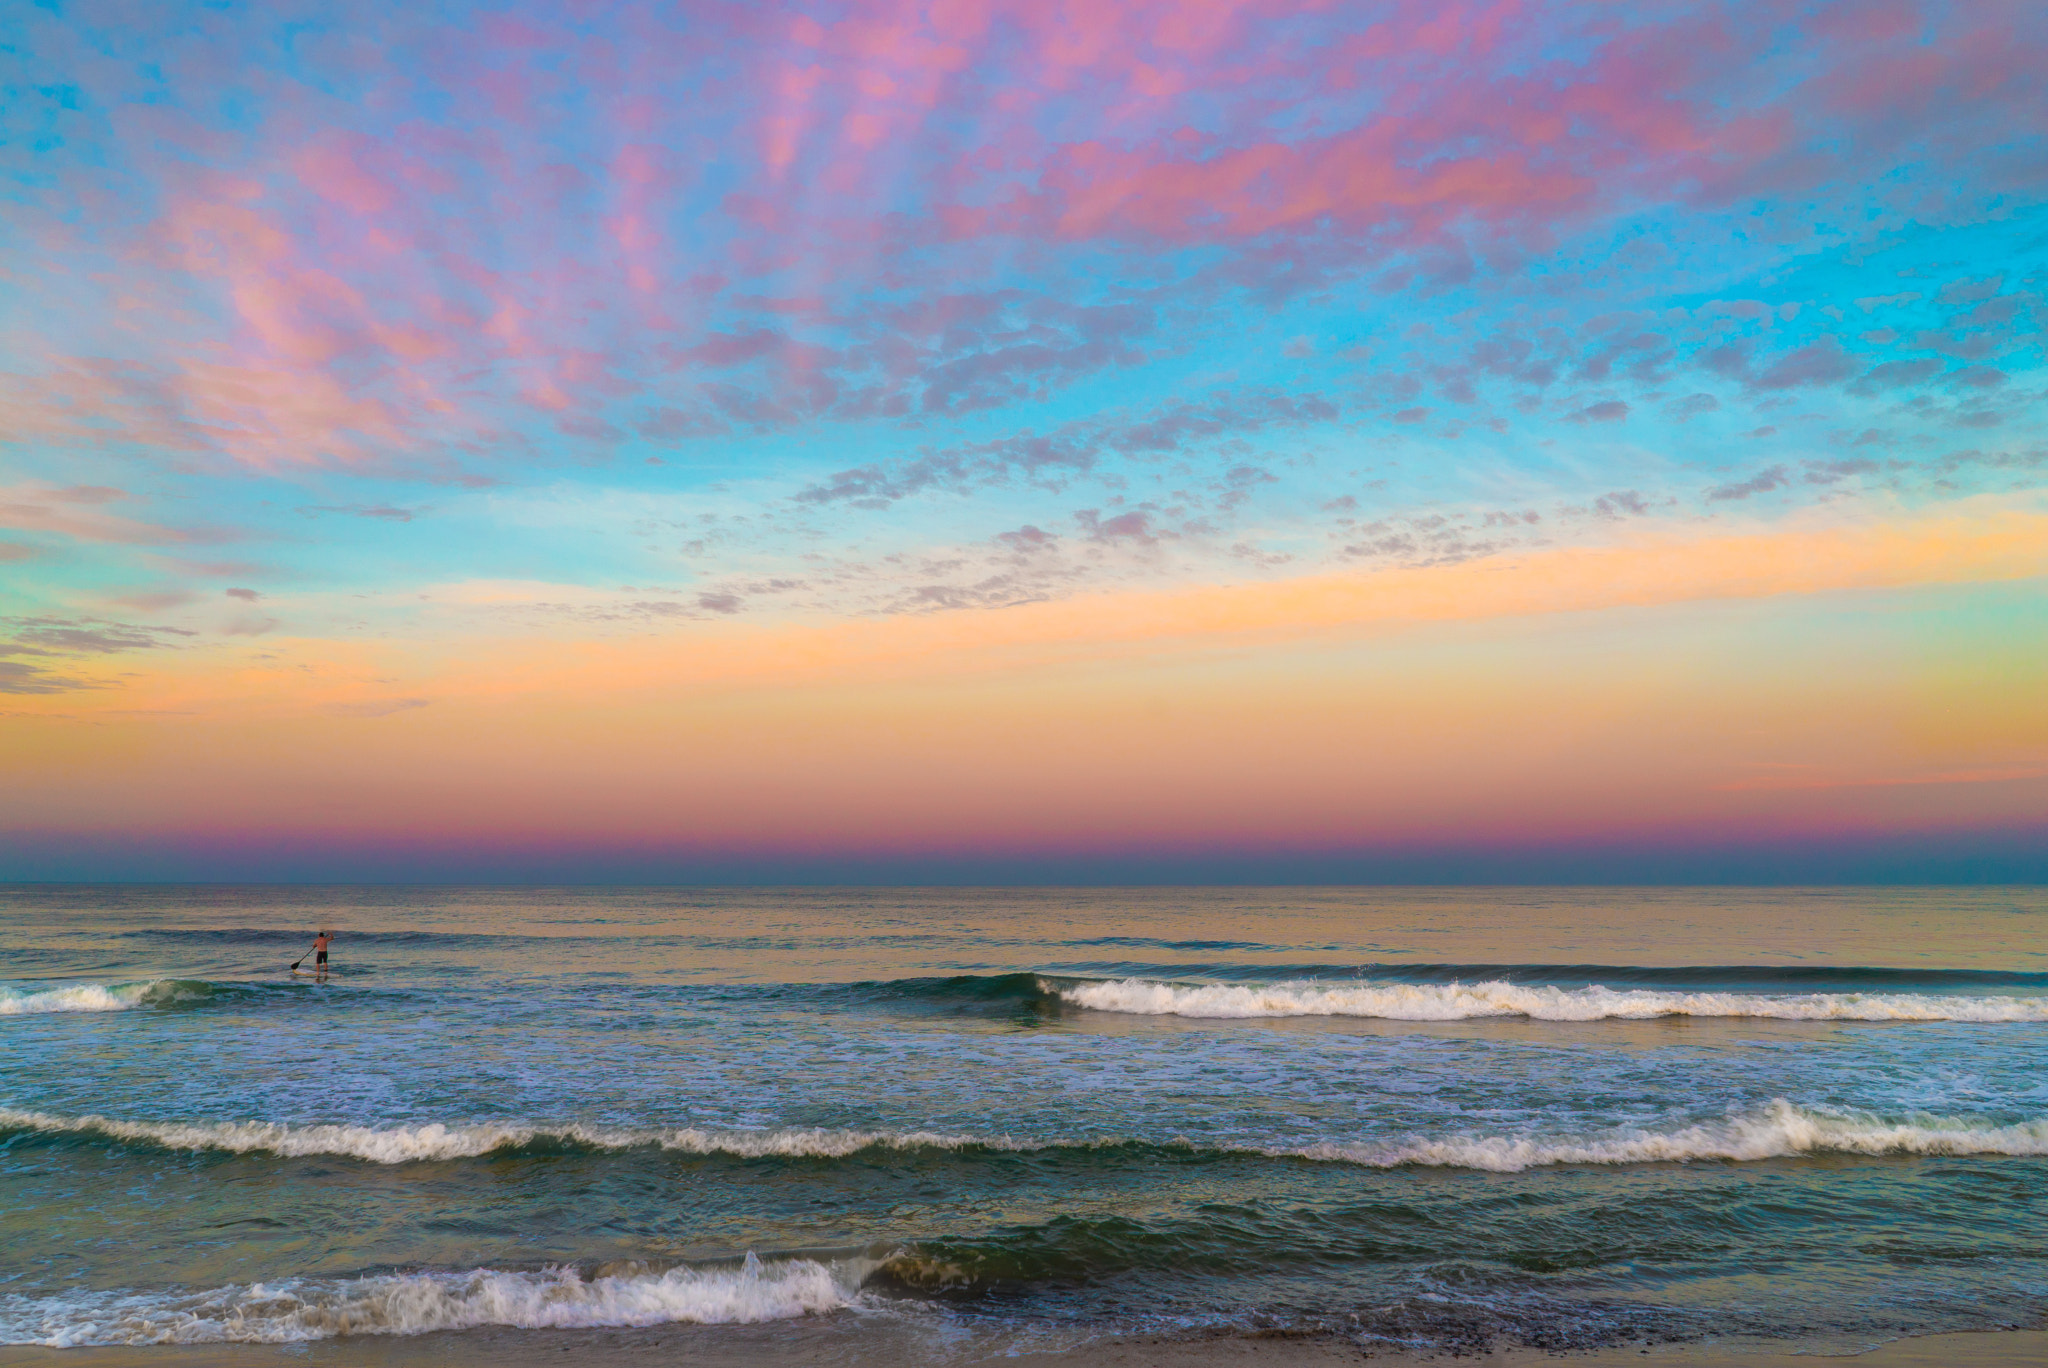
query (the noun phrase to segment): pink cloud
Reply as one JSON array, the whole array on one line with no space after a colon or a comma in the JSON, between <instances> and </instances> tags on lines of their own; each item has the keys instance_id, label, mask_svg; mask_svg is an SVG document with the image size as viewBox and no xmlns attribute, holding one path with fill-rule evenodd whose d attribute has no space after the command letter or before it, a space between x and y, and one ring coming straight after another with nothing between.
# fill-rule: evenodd
<instances>
[{"instance_id":1,"label":"pink cloud","mask_svg":"<svg viewBox=\"0 0 2048 1368\"><path fill-rule=\"evenodd\" d=\"M1258 1L853 0L818 16L760 7L564 19L527 7L457 30L430 12L376 13L356 32L307 40L312 72L287 77L256 42L237 55L223 30L120 34L186 94L234 84L248 116L214 127L196 95L187 110L138 105L139 79L58 24L49 51L115 109L95 170L64 180L65 212L29 211L73 279L104 288L122 336L167 346L156 367L55 356L0 380L9 428L58 443L134 442L267 464L386 461L430 448L487 449L530 408L595 441L623 426L694 431L701 404L742 422L962 411L1027 400L1152 354L1170 311L1145 301L1131 317L1023 306L1060 297L1063 268L1095 250L1143 273L1163 248L1200 247L1214 258L1180 300L1243 288L1273 298L1364 273L1444 284L1635 206L1869 180L1908 148L1993 188L2028 173L2022 133L2048 124L2039 9L1995 0L1957 8L1873 0L1786 9L1649 1L1625 8L1514 0L1345 6ZM1432 381L1449 403L1473 402L1473 374L1654 378L1669 361L1650 330L1617 330L1600 353L1547 356L1509 341ZM1842 380L1847 363L1822 347L1777 357L1735 346L1727 372L1766 389ZM1926 345L1981 363L2012 343L1995 321L1952 322Z\"/></svg>"},{"instance_id":2,"label":"pink cloud","mask_svg":"<svg viewBox=\"0 0 2048 1368\"><path fill-rule=\"evenodd\" d=\"M390 207L396 197L392 185L363 168L360 158L364 145L364 139L336 136L307 145L294 158L294 168L301 183L313 192L358 214L376 214Z\"/></svg>"},{"instance_id":3,"label":"pink cloud","mask_svg":"<svg viewBox=\"0 0 2048 1368\"><path fill-rule=\"evenodd\" d=\"M172 543L191 540L187 533L131 519L106 511L104 505L129 498L120 490L95 486L60 487L35 482L0 487L0 526L18 531L53 533L91 542L142 545Z\"/></svg>"}]
</instances>

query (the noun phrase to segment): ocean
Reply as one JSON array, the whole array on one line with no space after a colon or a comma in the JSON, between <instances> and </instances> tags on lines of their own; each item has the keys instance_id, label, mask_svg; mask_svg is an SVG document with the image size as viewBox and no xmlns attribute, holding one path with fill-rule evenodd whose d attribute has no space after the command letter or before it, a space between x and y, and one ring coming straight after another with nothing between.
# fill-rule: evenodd
<instances>
[{"instance_id":1,"label":"ocean","mask_svg":"<svg viewBox=\"0 0 2048 1368\"><path fill-rule=\"evenodd\" d=\"M1124 1341L1291 1336L1418 1352L1710 1344L1842 1352L1909 1335L2039 1325L2048 1317L2048 889L780 889L17 886L0 891L0 1346L282 1345L438 1334L448 1344L745 1346L754 1360L958 1362ZM326 978L289 974L320 926L337 932Z\"/></svg>"}]
</instances>

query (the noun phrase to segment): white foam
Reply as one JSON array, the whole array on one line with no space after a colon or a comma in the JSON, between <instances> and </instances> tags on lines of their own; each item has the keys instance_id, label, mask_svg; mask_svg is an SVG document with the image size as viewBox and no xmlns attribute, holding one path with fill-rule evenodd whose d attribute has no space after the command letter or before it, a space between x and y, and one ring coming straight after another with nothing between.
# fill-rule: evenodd
<instances>
[{"instance_id":1,"label":"white foam","mask_svg":"<svg viewBox=\"0 0 2048 1368\"><path fill-rule=\"evenodd\" d=\"M1512 1172L1549 1165L1761 1160L1818 1153L2048 1156L2048 1117L2004 1125L1921 1114L1899 1122L1861 1113L1802 1107L1778 1098L1761 1110L1669 1130L1613 1130L1586 1136L1523 1134L1318 1143L1292 1147L1173 1139L1170 1147L1391 1168L1412 1165ZM499 1125L372 1127L251 1122L173 1123L127 1122L91 1115L72 1117L0 1108L0 1128L97 1135L169 1148L305 1156L344 1156L388 1165L474 1157L508 1147L552 1140L605 1150L655 1148L698 1154L838 1158L872 1148L1028 1151L1112 1148L1132 1141L1106 1136L1035 1140L922 1132L793 1129L755 1131L647 1130Z\"/></svg>"},{"instance_id":2,"label":"white foam","mask_svg":"<svg viewBox=\"0 0 2048 1368\"><path fill-rule=\"evenodd\" d=\"M524 1273L483 1269L460 1273L411 1273L346 1280L289 1280L178 1294L84 1293L54 1298L0 1297L0 1342L58 1347L239 1342L286 1343L359 1335L407 1335L490 1326L542 1329L644 1326L680 1322L712 1324L753 1323L831 1312L854 1304L859 1282L874 1265L864 1260L828 1264L804 1258L763 1262L750 1253L739 1268L675 1268L664 1273L585 1277L569 1267Z\"/></svg>"},{"instance_id":3,"label":"white foam","mask_svg":"<svg viewBox=\"0 0 2048 1368\"><path fill-rule=\"evenodd\" d=\"M1390 1144L1322 1144L1265 1153L1386 1168L1414 1165L1518 1172L1537 1167L1579 1164L1619 1165L1698 1161L1749 1162L1824 1153L1878 1155L2048 1155L2048 1117L2003 1126L1953 1118L1918 1116L1899 1123L1863 1114L1802 1108L1777 1098L1758 1112L1668 1131L1626 1130L1592 1138L1488 1137L1418 1138Z\"/></svg>"},{"instance_id":4,"label":"white foam","mask_svg":"<svg viewBox=\"0 0 2048 1368\"><path fill-rule=\"evenodd\" d=\"M1289 981L1269 985L1181 984L1132 978L1118 981L1048 983L1046 987L1078 1006L1120 1013L1208 1018L1339 1016L1428 1021L1517 1016L1549 1021L1585 1021L1675 1016L1830 1021L2048 1022L2048 997L1867 993L1754 994L1516 985L1501 981L1423 985Z\"/></svg>"},{"instance_id":5,"label":"white foam","mask_svg":"<svg viewBox=\"0 0 2048 1368\"><path fill-rule=\"evenodd\" d=\"M113 986L94 984L84 984L37 991L0 987L0 1017L52 1013L121 1011L152 1004L162 1000L168 979Z\"/></svg>"},{"instance_id":6,"label":"white foam","mask_svg":"<svg viewBox=\"0 0 2048 1368\"><path fill-rule=\"evenodd\" d=\"M812 1129L741 1130L604 1128L581 1125L549 1126L494 1123L381 1127L338 1124L291 1125L277 1122L237 1121L180 1123L124 1121L90 1114L70 1117L0 1107L0 1128L96 1135L176 1149L271 1153L289 1157L346 1156L386 1165L480 1157L502 1149L552 1141L607 1151L657 1147L673 1151L754 1158L770 1156L839 1158L872 1148L1028 1147L1005 1137L989 1140L940 1133Z\"/></svg>"}]
</instances>

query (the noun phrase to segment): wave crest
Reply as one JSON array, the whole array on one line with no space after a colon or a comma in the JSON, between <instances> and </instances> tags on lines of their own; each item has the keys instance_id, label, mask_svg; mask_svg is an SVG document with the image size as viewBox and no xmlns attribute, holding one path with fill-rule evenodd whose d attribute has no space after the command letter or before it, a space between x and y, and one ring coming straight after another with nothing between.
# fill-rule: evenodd
<instances>
[{"instance_id":1,"label":"wave crest","mask_svg":"<svg viewBox=\"0 0 2048 1368\"><path fill-rule=\"evenodd\" d=\"M160 1007L201 1000L211 995L212 985L197 981L162 979L117 985L79 984L37 991L0 986L0 1017L57 1013L122 1011L145 1007Z\"/></svg>"},{"instance_id":2,"label":"wave crest","mask_svg":"<svg viewBox=\"0 0 2048 1368\"><path fill-rule=\"evenodd\" d=\"M555 1126L496 1123L378 1127L342 1124L294 1125L264 1121L176 1122L124 1121L90 1114L70 1117L0 1107L0 1130L89 1135L171 1149L275 1154L286 1157L344 1156L387 1165L473 1158L534 1147L558 1146L597 1151L655 1149L702 1155L722 1154L743 1158L843 1158L865 1150L981 1147L1019 1149L1033 1146L1004 1137L992 1140L933 1132L803 1128L750 1131L695 1128L655 1129L608 1128L573 1124Z\"/></svg>"},{"instance_id":3,"label":"wave crest","mask_svg":"<svg viewBox=\"0 0 2048 1368\"><path fill-rule=\"evenodd\" d=\"M2001 1126L1927 1115L1894 1122L1866 1114L1801 1108L1781 1097L1755 1112L1668 1131L1626 1130L1595 1137L1465 1136L1375 1144L1319 1144L1269 1153L1382 1168L1417 1166L1508 1172L1563 1165L1623 1165L1699 1161L1752 1162L1817 1154L2048 1156L2048 1117Z\"/></svg>"},{"instance_id":4,"label":"wave crest","mask_svg":"<svg viewBox=\"0 0 2048 1368\"><path fill-rule=\"evenodd\" d=\"M1340 1016L1416 1021L1436 1021L1516 1016L1549 1021L1586 1021L1674 1016L1830 1021L2048 1022L2048 996L1963 996L1899 993L1831 993L1771 994L1661 991L1652 989L1568 988L1492 981L1463 984L1334 983L1304 980L1258 985L1176 983L1133 978L1120 980L1047 982L1064 1001L1086 1008L1128 1014L1237 1019L1306 1016Z\"/></svg>"},{"instance_id":5,"label":"wave crest","mask_svg":"<svg viewBox=\"0 0 2048 1368\"><path fill-rule=\"evenodd\" d=\"M2048 1156L2048 1117L2008 1123L1920 1114L1897 1120L1860 1112L1802 1107L1780 1097L1758 1109L1670 1129L1614 1129L1582 1135L1535 1134L1423 1136L1286 1145L1099 1137L1026 1139L913 1131L790 1129L754 1131L608 1129L575 1125L548 1127L492 1123L387 1127L242 1121L186 1123L125 1122L92 1115L69 1117L0 1108L0 1131L85 1135L174 1149L273 1154L288 1157L341 1156L387 1165L467 1159L553 1145L604 1154L638 1149L745 1158L837 1159L879 1150L998 1154L1065 1151L1136 1156L1167 1153L1233 1155L1390 1168L1413 1166L1516 1172L1538 1167L1586 1164L1613 1165L1702 1161L1745 1162L1825 1154Z\"/></svg>"},{"instance_id":6,"label":"wave crest","mask_svg":"<svg viewBox=\"0 0 2048 1368\"><path fill-rule=\"evenodd\" d=\"M643 1326L679 1322L714 1324L754 1323L829 1312L852 1305L872 1261L821 1262L799 1258L765 1262L750 1253L738 1268L677 1267L665 1272L586 1277L572 1267L520 1272L480 1269L462 1273L412 1273L344 1280L296 1280L235 1286L199 1293L144 1295L105 1293L52 1298L0 1297L0 1342L58 1347L241 1342L288 1343L356 1335L409 1335L492 1326L540 1329Z\"/></svg>"}]
</instances>

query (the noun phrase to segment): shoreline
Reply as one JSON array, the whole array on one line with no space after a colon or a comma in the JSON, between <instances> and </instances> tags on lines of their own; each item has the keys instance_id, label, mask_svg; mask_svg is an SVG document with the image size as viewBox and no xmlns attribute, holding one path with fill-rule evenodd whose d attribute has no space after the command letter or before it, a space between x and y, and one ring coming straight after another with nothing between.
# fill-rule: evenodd
<instances>
[{"instance_id":1,"label":"shoreline","mask_svg":"<svg viewBox=\"0 0 2048 1368\"><path fill-rule=\"evenodd\" d=\"M1131 1338L1093 1341L1062 1349L1030 1350L1020 1346L937 1344L894 1333L867 1334L853 1327L779 1322L748 1326L673 1325L622 1331L456 1331L401 1337L367 1335L276 1345L227 1344L84 1347L0 1346L0 1368L407 1368L522 1368L599 1361L635 1368L684 1361L707 1368L828 1363L856 1368L925 1363L958 1366L1000 1362L1013 1368L1322 1368L1370 1362L1393 1365L1465 1362L1483 1368L1523 1368L1567 1364L1596 1368L1653 1365L1663 1368L1812 1368L1818 1359L1872 1368L2028 1368L2048 1362L2048 1328L1949 1333L1894 1340L1862 1350L1794 1349L1761 1344L1680 1344L1570 1351L1507 1347L1480 1352L1365 1346L1333 1336L1239 1336L1198 1339Z\"/></svg>"}]
</instances>

